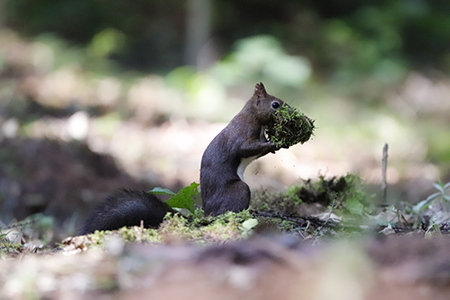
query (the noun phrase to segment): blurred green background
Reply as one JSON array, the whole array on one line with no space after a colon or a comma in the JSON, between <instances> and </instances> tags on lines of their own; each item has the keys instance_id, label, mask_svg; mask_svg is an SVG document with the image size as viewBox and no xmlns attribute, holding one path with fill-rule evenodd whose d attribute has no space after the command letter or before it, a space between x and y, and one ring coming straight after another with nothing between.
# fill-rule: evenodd
<instances>
[{"instance_id":1,"label":"blurred green background","mask_svg":"<svg viewBox=\"0 0 450 300\"><path fill-rule=\"evenodd\" d=\"M255 82L263 81L270 93L298 107L316 121L318 127L313 140L252 164L246 175L253 189L279 190L321 173L331 176L352 172L359 173L376 192L381 179L381 153L384 142L389 144L388 180L390 187L388 201L419 201L432 190L431 182L450 180L450 1L402 0L292 1L246 0L108 0L0 0L0 220L4 225L41 211L56 216L66 232L72 232L82 217L105 195L121 187L136 187L148 189L156 185L177 189L197 179L202 150L251 95Z\"/></svg>"}]
</instances>

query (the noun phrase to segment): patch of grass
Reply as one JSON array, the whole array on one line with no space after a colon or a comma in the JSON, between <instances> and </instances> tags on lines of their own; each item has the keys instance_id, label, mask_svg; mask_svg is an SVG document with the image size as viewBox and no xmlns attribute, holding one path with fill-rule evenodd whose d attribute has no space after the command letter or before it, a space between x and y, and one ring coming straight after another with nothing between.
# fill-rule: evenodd
<instances>
[{"instance_id":1,"label":"patch of grass","mask_svg":"<svg viewBox=\"0 0 450 300\"><path fill-rule=\"evenodd\" d=\"M7 257L15 256L21 252L23 248L23 246L20 242L20 240L21 234L12 229L10 229L6 232L2 232L0 229L0 258L3 259ZM19 241L15 240L19 237Z\"/></svg>"}]
</instances>

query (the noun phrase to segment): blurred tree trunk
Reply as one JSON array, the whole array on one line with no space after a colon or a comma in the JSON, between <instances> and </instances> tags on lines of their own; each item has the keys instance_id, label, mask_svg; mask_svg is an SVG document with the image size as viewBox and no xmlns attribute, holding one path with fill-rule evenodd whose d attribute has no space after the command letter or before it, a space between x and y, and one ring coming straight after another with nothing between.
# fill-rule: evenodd
<instances>
[{"instance_id":1,"label":"blurred tree trunk","mask_svg":"<svg viewBox=\"0 0 450 300\"><path fill-rule=\"evenodd\" d=\"M5 23L6 23L6 14L5 9L6 5L4 4L5 0L0 0L0 29L2 29L3 28Z\"/></svg>"},{"instance_id":2,"label":"blurred tree trunk","mask_svg":"<svg viewBox=\"0 0 450 300\"><path fill-rule=\"evenodd\" d=\"M209 41L211 33L211 0L188 0L187 16L186 37L185 59L185 63L201 69L208 63L208 53Z\"/></svg>"}]
</instances>

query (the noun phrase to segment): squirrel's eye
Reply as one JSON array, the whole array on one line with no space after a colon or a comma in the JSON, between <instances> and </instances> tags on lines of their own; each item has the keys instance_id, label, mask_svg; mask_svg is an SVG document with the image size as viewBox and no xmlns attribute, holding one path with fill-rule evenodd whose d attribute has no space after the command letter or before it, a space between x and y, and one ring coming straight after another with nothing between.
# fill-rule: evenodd
<instances>
[{"instance_id":1,"label":"squirrel's eye","mask_svg":"<svg viewBox=\"0 0 450 300\"><path fill-rule=\"evenodd\" d=\"M280 107L280 103L276 101L275 101L271 103L272 107L272 108L276 109Z\"/></svg>"}]
</instances>

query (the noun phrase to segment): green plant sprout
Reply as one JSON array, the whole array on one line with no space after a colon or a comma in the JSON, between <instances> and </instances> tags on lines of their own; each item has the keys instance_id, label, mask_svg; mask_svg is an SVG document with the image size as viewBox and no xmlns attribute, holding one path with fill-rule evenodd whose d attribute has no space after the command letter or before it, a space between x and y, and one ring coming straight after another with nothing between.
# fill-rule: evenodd
<instances>
[{"instance_id":1,"label":"green plant sprout","mask_svg":"<svg viewBox=\"0 0 450 300\"><path fill-rule=\"evenodd\" d=\"M193 216L195 213L195 199L199 194L199 189L198 191L199 184L194 182L180 190L177 194L167 189L159 187L153 189L148 193L157 194L162 194L171 196L171 198L165 202L174 209L187 209Z\"/></svg>"},{"instance_id":2,"label":"green plant sprout","mask_svg":"<svg viewBox=\"0 0 450 300\"><path fill-rule=\"evenodd\" d=\"M2 233L1 229L0 231L0 249L3 256L4 253L8 253L11 251L14 240L12 241L9 239L8 239L7 235L12 231L5 232L7 233ZM18 234L17 234L15 238L16 239ZM7 251L4 251L5 250Z\"/></svg>"},{"instance_id":3,"label":"green plant sprout","mask_svg":"<svg viewBox=\"0 0 450 300\"><path fill-rule=\"evenodd\" d=\"M446 183L445 185L441 182L439 183L434 183L433 186L439 191L435 193L434 193L429 196L424 200L421 201L414 206L413 207L413 211L418 214L427 209L434 203L441 201L450 203L450 182Z\"/></svg>"}]
</instances>

